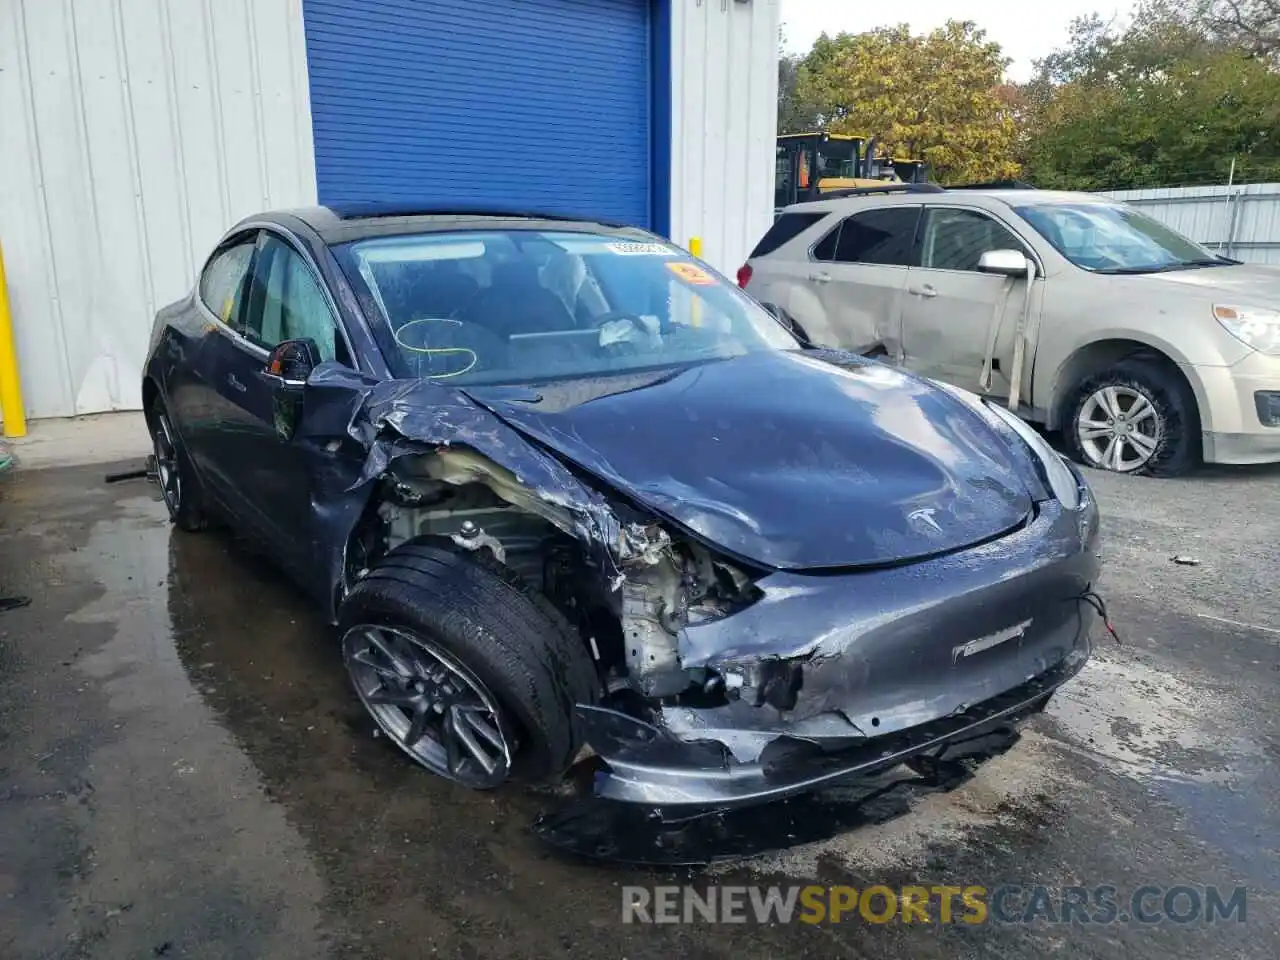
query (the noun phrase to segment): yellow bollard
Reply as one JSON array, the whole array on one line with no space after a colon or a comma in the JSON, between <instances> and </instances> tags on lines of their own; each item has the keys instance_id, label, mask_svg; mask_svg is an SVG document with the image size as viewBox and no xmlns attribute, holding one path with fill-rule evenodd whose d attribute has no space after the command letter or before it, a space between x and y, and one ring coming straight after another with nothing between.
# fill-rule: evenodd
<instances>
[{"instance_id":1,"label":"yellow bollard","mask_svg":"<svg viewBox=\"0 0 1280 960\"><path fill-rule=\"evenodd\" d=\"M4 436L18 438L26 436L25 414L21 391L4 267L3 251L0 247L0 411L2 411Z\"/></svg>"},{"instance_id":2,"label":"yellow bollard","mask_svg":"<svg viewBox=\"0 0 1280 960\"><path fill-rule=\"evenodd\" d=\"M691 305L691 325L695 327L700 327L702 323L702 303L701 298L695 295ZM690 239L689 249L690 253L696 258L700 260L702 257L702 241L701 237L694 237Z\"/></svg>"}]
</instances>

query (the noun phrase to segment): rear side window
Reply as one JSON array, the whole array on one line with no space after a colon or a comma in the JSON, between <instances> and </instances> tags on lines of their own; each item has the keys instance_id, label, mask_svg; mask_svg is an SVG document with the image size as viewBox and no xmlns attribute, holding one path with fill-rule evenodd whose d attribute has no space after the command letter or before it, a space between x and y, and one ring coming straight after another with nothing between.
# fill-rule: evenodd
<instances>
[{"instance_id":1,"label":"rear side window","mask_svg":"<svg viewBox=\"0 0 1280 960\"><path fill-rule=\"evenodd\" d=\"M826 217L828 213L823 212L811 213L784 213L778 218L750 254L751 260L771 253Z\"/></svg>"},{"instance_id":2,"label":"rear side window","mask_svg":"<svg viewBox=\"0 0 1280 960\"><path fill-rule=\"evenodd\" d=\"M235 326L242 289L255 246L254 238L250 237L220 252L207 266L200 280L200 297L206 307L228 325Z\"/></svg>"},{"instance_id":3,"label":"rear side window","mask_svg":"<svg viewBox=\"0 0 1280 960\"><path fill-rule=\"evenodd\" d=\"M921 207L891 207L862 212L846 219L841 226L834 256L835 262L906 266L910 264L916 228Z\"/></svg>"}]
</instances>

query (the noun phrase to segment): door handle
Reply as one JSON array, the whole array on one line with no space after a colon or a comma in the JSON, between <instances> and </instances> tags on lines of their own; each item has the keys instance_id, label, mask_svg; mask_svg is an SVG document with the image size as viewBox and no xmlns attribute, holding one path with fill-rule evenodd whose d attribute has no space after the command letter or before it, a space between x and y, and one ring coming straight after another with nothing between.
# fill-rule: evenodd
<instances>
[{"instance_id":1,"label":"door handle","mask_svg":"<svg viewBox=\"0 0 1280 960\"><path fill-rule=\"evenodd\" d=\"M933 298L938 296L938 291L930 284L925 284L920 287L909 288L908 292L913 295L917 295L926 298Z\"/></svg>"},{"instance_id":2,"label":"door handle","mask_svg":"<svg viewBox=\"0 0 1280 960\"><path fill-rule=\"evenodd\" d=\"M229 386L237 391L242 393L247 391L246 385L239 381L233 372L227 376L227 382Z\"/></svg>"},{"instance_id":3,"label":"door handle","mask_svg":"<svg viewBox=\"0 0 1280 960\"><path fill-rule=\"evenodd\" d=\"M818 283L825 283L830 282L832 278L830 274L825 272L820 272L809 275L809 280Z\"/></svg>"}]
</instances>

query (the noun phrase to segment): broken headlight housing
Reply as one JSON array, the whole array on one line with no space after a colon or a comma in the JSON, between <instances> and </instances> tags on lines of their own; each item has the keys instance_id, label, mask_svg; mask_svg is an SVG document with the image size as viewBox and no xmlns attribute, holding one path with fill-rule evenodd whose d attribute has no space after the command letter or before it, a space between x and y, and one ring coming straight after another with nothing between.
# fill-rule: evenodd
<instances>
[{"instance_id":1,"label":"broken headlight housing","mask_svg":"<svg viewBox=\"0 0 1280 960\"><path fill-rule=\"evenodd\" d=\"M998 417L1030 447L1043 467L1046 479L1056 498L1069 509L1078 509L1081 501L1080 488L1075 475L1060 454L1031 426L1007 408L987 401L984 406L993 414Z\"/></svg>"}]
</instances>

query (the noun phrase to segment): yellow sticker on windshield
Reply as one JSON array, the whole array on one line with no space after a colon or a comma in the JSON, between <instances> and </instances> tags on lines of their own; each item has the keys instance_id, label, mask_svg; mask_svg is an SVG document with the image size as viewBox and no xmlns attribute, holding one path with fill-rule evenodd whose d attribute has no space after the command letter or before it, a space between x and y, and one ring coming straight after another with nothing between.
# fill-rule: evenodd
<instances>
[{"instance_id":1,"label":"yellow sticker on windshield","mask_svg":"<svg viewBox=\"0 0 1280 960\"><path fill-rule=\"evenodd\" d=\"M687 262L674 262L665 264L677 277L694 286L701 286L716 285L717 281L713 276L694 264Z\"/></svg>"}]
</instances>

